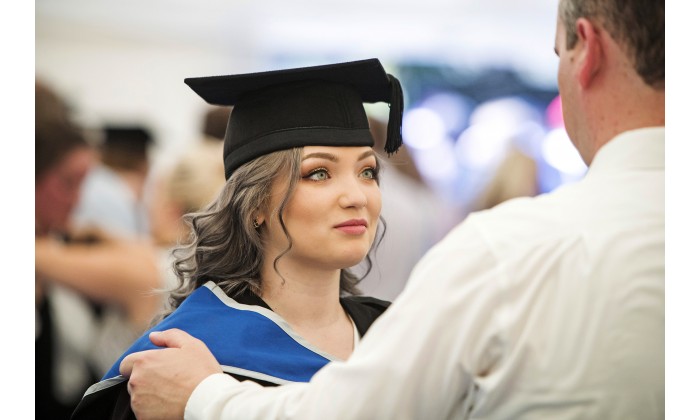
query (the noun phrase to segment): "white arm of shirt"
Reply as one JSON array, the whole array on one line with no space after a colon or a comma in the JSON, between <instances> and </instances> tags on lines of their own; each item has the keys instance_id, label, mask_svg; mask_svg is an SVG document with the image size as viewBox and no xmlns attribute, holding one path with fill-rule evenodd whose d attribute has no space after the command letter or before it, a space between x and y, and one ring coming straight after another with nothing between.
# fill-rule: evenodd
<instances>
[{"instance_id":1,"label":"white arm of shirt","mask_svg":"<svg viewBox=\"0 0 700 420\"><path fill-rule=\"evenodd\" d=\"M195 389L186 406L185 419L412 419L466 417L477 391L473 376L490 370L498 360L502 341L499 337L501 274L498 265L474 227L465 222L429 253L415 268L404 292L372 326L348 361L330 363L315 375L310 382L265 388L250 382L240 382L224 374L211 375ZM467 238L480 238L476 242Z\"/></svg>"}]
</instances>

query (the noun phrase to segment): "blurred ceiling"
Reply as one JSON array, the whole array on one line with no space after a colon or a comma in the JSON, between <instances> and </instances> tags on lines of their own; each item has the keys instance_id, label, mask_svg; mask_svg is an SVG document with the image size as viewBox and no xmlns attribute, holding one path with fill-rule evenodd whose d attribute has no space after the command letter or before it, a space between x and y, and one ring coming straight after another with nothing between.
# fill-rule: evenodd
<instances>
[{"instance_id":1,"label":"blurred ceiling","mask_svg":"<svg viewBox=\"0 0 700 420\"><path fill-rule=\"evenodd\" d=\"M37 0L35 4L37 45L44 39L72 41L89 39L98 42L102 40L159 44L214 51L248 60L341 58L350 59L372 56L395 62L429 62L460 66L502 66L514 68L537 83L551 86L556 84L556 59L553 53L553 41L556 17L556 0L429 0L364 0L342 1L316 0L197 0L126 0L116 1L94 0Z\"/></svg>"}]
</instances>

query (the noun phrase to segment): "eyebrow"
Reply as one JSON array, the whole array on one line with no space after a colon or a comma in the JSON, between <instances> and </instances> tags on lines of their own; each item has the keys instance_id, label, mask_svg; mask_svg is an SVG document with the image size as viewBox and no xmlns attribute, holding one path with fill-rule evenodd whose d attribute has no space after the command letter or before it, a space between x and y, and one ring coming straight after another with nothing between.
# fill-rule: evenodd
<instances>
[{"instance_id":1,"label":"eyebrow","mask_svg":"<svg viewBox=\"0 0 700 420\"><path fill-rule=\"evenodd\" d=\"M301 161L312 158L318 158L325 159L331 161L335 163L339 160L337 156L333 154L321 152L317 152L315 153L311 153L303 157ZM376 153L372 150L368 150L360 155L357 160L359 161L371 156L375 156L376 159Z\"/></svg>"}]
</instances>

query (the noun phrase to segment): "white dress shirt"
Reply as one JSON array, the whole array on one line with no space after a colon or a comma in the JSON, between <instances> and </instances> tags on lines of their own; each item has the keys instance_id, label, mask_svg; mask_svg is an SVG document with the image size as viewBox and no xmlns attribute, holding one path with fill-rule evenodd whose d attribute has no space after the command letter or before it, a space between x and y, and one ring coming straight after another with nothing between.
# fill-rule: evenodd
<instances>
[{"instance_id":1,"label":"white dress shirt","mask_svg":"<svg viewBox=\"0 0 700 420\"><path fill-rule=\"evenodd\" d=\"M664 417L664 266L665 207L664 200L664 127L634 130L618 136L600 149L583 181L542 196L512 200L490 210L471 214L417 264L403 293L368 332L347 362L333 362L317 373L309 384L293 384L269 389L220 374L210 376L197 387L187 403L186 419L547 419L659 419Z\"/></svg>"}]
</instances>

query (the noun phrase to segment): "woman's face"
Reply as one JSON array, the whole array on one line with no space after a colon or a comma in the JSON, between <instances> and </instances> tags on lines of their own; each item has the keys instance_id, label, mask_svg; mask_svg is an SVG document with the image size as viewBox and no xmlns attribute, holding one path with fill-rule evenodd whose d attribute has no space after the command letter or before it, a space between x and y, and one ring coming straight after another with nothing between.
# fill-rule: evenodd
<instances>
[{"instance_id":1,"label":"woman's face","mask_svg":"<svg viewBox=\"0 0 700 420\"><path fill-rule=\"evenodd\" d=\"M377 159L371 147L340 147L308 146L303 148L300 179L284 210L283 219L293 242L293 247L279 262L283 265L289 263L312 266L316 268L337 269L350 267L360 262L369 251L374 240L381 210L381 195L377 181ZM280 177L273 182L270 210L264 216L268 229L266 256L274 258L288 248L288 242L275 213L288 190L288 181Z\"/></svg>"}]
</instances>

